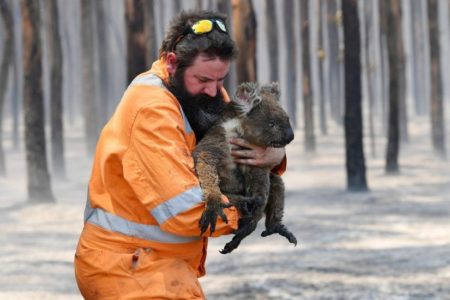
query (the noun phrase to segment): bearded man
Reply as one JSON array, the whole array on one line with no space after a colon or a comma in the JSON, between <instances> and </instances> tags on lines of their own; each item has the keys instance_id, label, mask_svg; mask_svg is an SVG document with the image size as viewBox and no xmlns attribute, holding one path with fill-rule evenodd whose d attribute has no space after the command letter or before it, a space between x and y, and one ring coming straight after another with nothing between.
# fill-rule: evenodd
<instances>
[{"instance_id":1,"label":"bearded man","mask_svg":"<svg viewBox=\"0 0 450 300\"><path fill-rule=\"evenodd\" d=\"M136 77L129 86L112 117L101 132L96 151L88 191L84 225L75 255L75 270L78 286L85 299L205 299L197 278L205 274L205 261L209 232L200 235L199 222L205 207L200 186L194 171L192 155L196 143L215 120L229 98L222 84L238 51L225 25L226 17L214 12L203 11L183 13L174 18L160 48L160 58L154 63L149 71ZM238 139L232 142L240 148L233 151L237 162L284 171L284 149L260 148ZM224 209L228 222L218 219L213 236L233 233L237 228L240 215L235 206Z\"/></svg>"}]
</instances>

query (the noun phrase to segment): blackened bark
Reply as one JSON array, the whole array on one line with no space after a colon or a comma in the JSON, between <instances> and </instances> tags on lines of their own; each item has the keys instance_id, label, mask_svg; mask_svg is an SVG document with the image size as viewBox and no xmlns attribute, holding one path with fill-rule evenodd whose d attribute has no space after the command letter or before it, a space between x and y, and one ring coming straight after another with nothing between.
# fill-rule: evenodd
<instances>
[{"instance_id":1,"label":"blackened bark","mask_svg":"<svg viewBox=\"0 0 450 300\"><path fill-rule=\"evenodd\" d=\"M13 20L11 10L6 0L0 0L0 12L4 25L4 35L5 33L3 54L0 67L0 176L3 177L6 175L6 171L5 156L3 145L3 106L4 108L6 89L7 85L11 67L12 67L13 50Z\"/></svg>"},{"instance_id":2,"label":"blackened bark","mask_svg":"<svg viewBox=\"0 0 450 300\"><path fill-rule=\"evenodd\" d=\"M266 27L268 47L269 53L270 77L269 77L271 81L279 81L278 59L279 61L278 46L278 37L279 33L278 31L276 13L275 4L275 0L266 0L266 9L265 13L266 17Z\"/></svg>"},{"instance_id":3,"label":"blackened bark","mask_svg":"<svg viewBox=\"0 0 450 300\"><path fill-rule=\"evenodd\" d=\"M94 153L98 136L100 130L97 120L99 115L96 103L95 81L94 68L95 61L94 60L94 32L93 13L94 3L90 0L81 0L81 28L82 50L83 74L83 105L85 128L85 134L87 150L88 155L92 155Z\"/></svg>"},{"instance_id":4,"label":"blackened bark","mask_svg":"<svg viewBox=\"0 0 450 300\"><path fill-rule=\"evenodd\" d=\"M66 176L65 171L63 125L63 107L62 94L63 74L62 76L63 64L61 39L59 31L59 17L57 4L57 0L47 0L47 15L50 31L48 40L49 42L49 56L51 67L51 137L52 163L54 175L64 178Z\"/></svg>"},{"instance_id":5,"label":"blackened bark","mask_svg":"<svg viewBox=\"0 0 450 300\"><path fill-rule=\"evenodd\" d=\"M366 172L363 145L362 113L361 102L361 76L360 53L360 42L359 25L357 4L357 0L342 0L345 53L344 57L345 67L345 130L346 152L347 186L349 190L356 191L367 191Z\"/></svg>"},{"instance_id":6,"label":"blackened bark","mask_svg":"<svg viewBox=\"0 0 450 300\"><path fill-rule=\"evenodd\" d=\"M286 66L291 66L287 68L287 88L286 93L287 105L287 109L290 119L291 124L294 129L297 125L296 113L297 109L296 92L296 56L296 47L295 24L294 0L286 0L283 2L284 8L284 25L286 37L286 53L285 62Z\"/></svg>"},{"instance_id":7,"label":"blackened bark","mask_svg":"<svg viewBox=\"0 0 450 300\"><path fill-rule=\"evenodd\" d=\"M388 125L388 139L386 155L386 164L385 168L386 172L391 174L399 171L398 159L399 147L399 105L400 99L399 83L400 70L399 57L400 46L398 42L399 36L400 38L399 32L401 28L399 12L399 4L397 0L390 0L390 3L384 7L387 11L383 15L387 18L386 22L389 33L387 37L389 72L389 102Z\"/></svg>"},{"instance_id":8,"label":"blackened bark","mask_svg":"<svg viewBox=\"0 0 450 300\"><path fill-rule=\"evenodd\" d=\"M257 72L256 65L256 40L257 26L255 13L253 9L252 0L232 0L233 28L234 36L237 46L240 50L236 61L237 77L237 83L239 84L243 82L250 81L254 82L257 80L256 76Z\"/></svg>"},{"instance_id":9,"label":"blackened bark","mask_svg":"<svg viewBox=\"0 0 450 300\"><path fill-rule=\"evenodd\" d=\"M158 58L158 50L156 42L156 27L154 13L154 0L144 0L144 8L145 30L146 50L147 48L146 55L147 53L146 60L147 64L150 64Z\"/></svg>"},{"instance_id":10,"label":"blackened bark","mask_svg":"<svg viewBox=\"0 0 450 300\"><path fill-rule=\"evenodd\" d=\"M127 74L128 82L129 83L139 74L147 70L148 67L146 58L147 50L145 39L146 35L145 31L144 8L144 0L126 0L126 24L127 46L127 62L128 70Z\"/></svg>"},{"instance_id":11,"label":"blackened bark","mask_svg":"<svg viewBox=\"0 0 450 300\"><path fill-rule=\"evenodd\" d=\"M310 41L309 36L310 27L309 16L309 0L301 0L300 4L301 22L301 28L302 64L303 98L304 123L305 131L305 138L304 143L306 152L315 152L316 148L314 129L313 101L312 92L310 61L310 56L309 45Z\"/></svg>"},{"instance_id":12,"label":"blackened bark","mask_svg":"<svg viewBox=\"0 0 450 300\"><path fill-rule=\"evenodd\" d=\"M446 157L445 129L444 122L444 108L441 78L441 66L440 59L439 38L438 15L438 5L437 0L428 0L429 35L430 40L431 68L431 120L432 142L433 147L437 154L444 158Z\"/></svg>"},{"instance_id":13,"label":"blackened bark","mask_svg":"<svg viewBox=\"0 0 450 300\"><path fill-rule=\"evenodd\" d=\"M54 202L54 198L51 190L50 177L47 168L47 163L44 124L44 111L42 85L42 48L39 34L39 30L41 26L39 1L31 0L21 0L21 7L23 23L23 42L24 50L23 54L24 70L24 102L25 134L26 152L28 183L28 190L29 202L41 203L44 202Z\"/></svg>"},{"instance_id":14,"label":"blackened bark","mask_svg":"<svg viewBox=\"0 0 450 300\"><path fill-rule=\"evenodd\" d=\"M325 66L325 52L323 43L322 30L322 17L321 19L322 12L322 8L324 4L323 1L319 0L318 3L318 24L317 33L318 41L317 52L317 56L319 61L318 65L319 79L320 92L319 99L319 119L320 129L322 134L327 135L326 112L326 108L325 110L326 105L325 88L325 74L324 70Z\"/></svg>"},{"instance_id":15,"label":"blackened bark","mask_svg":"<svg viewBox=\"0 0 450 300\"><path fill-rule=\"evenodd\" d=\"M330 47L329 55L330 65L330 75L331 79L330 86L330 100L331 116L338 124L342 124L342 108L340 95L341 93L340 67L341 63L340 58L340 48L339 33L338 33L342 18L340 9L337 6L336 0L327 1L328 17L328 35Z\"/></svg>"}]
</instances>

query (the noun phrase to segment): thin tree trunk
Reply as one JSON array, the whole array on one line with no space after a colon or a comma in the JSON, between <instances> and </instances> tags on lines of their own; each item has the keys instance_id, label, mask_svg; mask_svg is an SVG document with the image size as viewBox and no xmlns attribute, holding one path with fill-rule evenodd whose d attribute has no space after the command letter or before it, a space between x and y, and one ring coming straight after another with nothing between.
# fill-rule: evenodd
<instances>
[{"instance_id":1,"label":"thin tree trunk","mask_svg":"<svg viewBox=\"0 0 450 300\"><path fill-rule=\"evenodd\" d=\"M296 67L296 48L295 25L295 19L294 0L286 0L283 2L284 8L284 25L286 37L286 54L285 61L286 65L289 65L293 67L287 68L287 89L286 93L287 105L287 110L289 114L291 123L294 128L295 128L297 124L296 115L297 108L296 103Z\"/></svg>"},{"instance_id":2,"label":"thin tree trunk","mask_svg":"<svg viewBox=\"0 0 450 300\"><path fill-rule=\"evenodd\" d=\"M217 6L217 10L222 13L229 17L227 21L228 24L230 24L230 17L232 16L232 12L231 3L229 0L218 0ZM232 82L232 76L231 74L232 72L231 69L229 75L225 78L224 82L224 86L228 92L231 92L234 88ZM231 28L228 25L227 28Z\"/></svg>"},{"instance_id":3,"label":"thin tree trunk","mask_svg":"<svg viewBox=\"0 0 450 300\"><path fill-rule=\"evenodd\" d=\"M397 62L398 66L399 96L399 129L400 139L403 143L407 143L409 141L408 122L408 117L406 97L406 62L405 53L404 36L402 28L402 23L403 13L400 1L398 3L398 16L396 22L398 36L397 40L398 46Z\"/></svg>"},{"instance_id":4,"label":"thin tree trunk","mask_svg":"<svg viewBox=\"0 0 450 300\"><path fill-rule=\"evenodd\" d=\"M438 5L437 0L428 0L429 36L430 40L431 60L431 81L432 85L431 92L431 120L432 144L434 149L438 155L444 158L446 157L445 126L444 125L444 107L442 91L440 54L439 41L438 12Z\"/></svg>"},{"instance_id":5,"label":"thin tree trunk","mask_svg":"<svg viewBox=\"0 0 450 300\"><path fill-rule=\"evenodd\" d=\"M324 70L325 60L325 53L323 44L322 29L322 17L321 19L322 11L323 1L317 0L318 6L318 20L317 35L318 43L317 52L317 56L319 60L318 66L319 78L320 93L319 102L319 114L320 130L323 135L327 135L326 112L326 107L325 109L326 104L325 89L325 74Z\"/></svg>"},{"instance_id":6,"label":"thin tree trunk","mask_svg":"<svg viewBox=\"0 0 450 300\"><path fill-rule=\"evenodd\" d=\"M145 0L144 3L144 18L146 25L145 33L146 47L147 49L146 54L146 58L147 64L150 64L158 58L158 50L156 42L155 20L154 13L154 0Z\"/></svg>"},{"instance_id":7,"label":"thin tree trunk","mask_svg":"<svg viewBox=\"0 0 450 300\"><path fill-rule=\"evenodd\" d=\"M85 134L87 150L88 155L92 155L94 153L99 132L99 128L97 120L99 114L97 110L95 85L94 66L95 63L94 58L94 33L93 14L94 3L90 0L81 0L81 15L82 19L81 24L82 43L83 79L83 106L85 126Z\"/></svg>"},{"instance_id":8,"label":"thin tree trunk","mask_svg":"<svg viewBox=\"0 0 450 300\"><path fill-rule=\"evenodd\" d=\"M5 100L6 89L10 72L12 66L13 50L13 20L11 10L6 0L0 0L0 13L2 17L4 25L4 33L5 33L3 54L0 67L0 177L4 177L6 173L5 155L3 145L3 111Z\"/></svg>"},{"instance_id":9,"label":"thin tree trunk","mask_svg":"<svg viewBox=\"0 0 450 300\"><path fill-rule=\"evenodd\" d=\"M309 12L309 0L301 0L300 4L301 16L301 34L302 58L303 104L305 135L304 143L306 152L315 152L316 148L314 129L313 102L311 80L310 57L309 44L310 44L309 33L310 29Z\"/></svg>"},{"instance_id":10,"label":"thin tree trunk","mask_svg":"<svg viewBox=\"0 0 450 300\"><path fill-rule=\"evenodd\" d=\"M51 138L52 162L54 175L60 177L65 178L66 174L65 169L64 153L63 122L63 112L62 89L63 77L62 73L63 67L62 48L59 30L60 27L58 9L56 0L47 0L47 15L50 32L48 40L49 42L49 55L51 66Z\"/></svg>"},{"instance_id":11,"label":"thin tree trunk","mask_svg":"<svg viewBox=\"0 0 450 300\"><path fill-rule=\"evenodd\" d=\"M23 35L24 49L23 53L24 69L24 104L26 152L28 183L28 191L29 201L38 203L47 202L54 202L54 198L51 189L50 177L47 168L47 163L44 124L44 111L42 85L42 46L40 41L39 30L41 26L39 1L31 0L21 0L21 7L23 22Z\"/></svg>"},{"instance_id":12,"label":"thin tree trunk","mask_svg":"<svg viewBox=\"0 0 450 300\"><path fill-rule=\"evenodd\" d=\"M367 96L366 94L368 105L369 131L371 151L372 157L376 157L375 135L374 122L374 97L375 99L374 90L375 83L374 76L374 65L373 58L374 56L371 48L372 32L373 21L372 14L372 8L369 3L365 2L360 2L363 7L362 12L364 15L364 23L363 23L365 30L364 40L365 58L365 69L367 81Z\"/></svg>"},{"instance_id":13,"label":"thin tree trunk","mask_svg":"<svg viewBox=\"0 0 450 300\"><path fill-rule=\"evenodd\" d=\"M237 46L240 50L236 61L237 75L237 83L239 84L246 81L250 81L254 82L257 80L256 76L257 72L256 65L256 37L257 27L255 14L251 0L232 0L233 28L234 36Z\"/></svg>"},{"instance_id":14,"label":"thin tree trunk","mask_svg":"<svg viewBox=\"0 0 450 300\"><path fill-rule=\"evenodd\" d=\"M145 39L146 35L145 21L144 18L144 0L126 0L126 23L127 45L128 84L139 74L147 70L148 66L146 61L147 51Z\"/></svg>"},{"instance_id":15,"label":"thin tree trunk","mask_svg":"<svg viewBox=\"0 0 450 300\"><path fill-rule=\"evenodd\" d=\"M348 189L352 191L367 191L366 172L363 145L362 113L361 102L361 76L360 53L360 39L357 0L342 0L345 53L345 127L346 155L347 183Z\"/></svg>"},{"instance_id":16,"label":"thin tree trunk","mask_svg":"<svg viewBox=\"0 0 450 300\"><path fill-rule=\"evenodd\" d=\"M330 45L329 57L330 65L330 77L332 78L330 88L330 101L331 115L337 124L342 124L342 110L340 98L340 79L339 81L340 73L340 64L341 64L339 56L340 51L339 36L338 29L342 21L341 12L338 8L336 0L327 1L328 9L328 37Z\"/></svg>"},{"instance_id":17,"label":"thin tree trunk","mask_svg":"<svg viewBox=\"0 0 450 300\"><path fill-rule=\"evenodd\" d=\"M386 13L383 14L387 19L384 21L389 29L389 33L387 42L388 50L389 76L389 103L388 126L388 141L386 155L386 164L385 169L387 173L394 174L399 172L398 158L399 150L399 129L400 125L399 120L399 99L400 95L399 84L400 71L399 56L400 51L401 51L399 42L401 29L400 20L399 5L398 0L390 0L389 5L385 5Z\"/></svg>"},{"instance_id":18,"label":"thin tree trunk","mask_svg":"<svg viewBox=\"0 0 450 300\"><path fill-rule=\"evenodd\" d=\"M265 13L266 19L266 26L267 38L269 54L269 58L270 72L269 70L270 77L270 81L279 81L278 59L279 61L278 48L278 36L279 34L277 24L276 11L275 4L275 0L266 0L266 9Z\"/></svg>"}]
</instances>

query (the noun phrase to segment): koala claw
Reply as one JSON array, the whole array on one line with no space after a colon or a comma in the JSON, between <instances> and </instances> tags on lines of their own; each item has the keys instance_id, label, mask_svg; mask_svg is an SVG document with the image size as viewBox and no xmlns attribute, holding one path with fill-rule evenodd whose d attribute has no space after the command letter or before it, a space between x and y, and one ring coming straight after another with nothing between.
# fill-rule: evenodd
<instances>
[{"instance_id":1,"label":"koala claw","mask_svg":"<svg viewBox=\"0 0 450 300\"><path fill-rule=\"evenodd\" d=\"M207 204L204 212L203 213L199 222L200 229L201 231L201 235L203 235L207 230L209 226L210 228L210 235L212 235L215 230L217 219L217 215L218 217L219 215L223 222L228 223L228 220L226 215L223 210L223 208L227 208L233 205L226 203L221 203L218 205L209 205Z\"/></svg>"},{"instance_id":2,"label":"koala claw","mask_svg":"<svg viewBox=\"0 0 450 300\"><path fill-rule=\"evenodd\" d=\"M279 223L266 228L266 230L261 233L261 236L264 237L268 236L272 234L277 233L287 238L289 242L294 244L296 247L297 243L297 240L295 236L285 227L285 225Z\"/></svg>"}]
</instances>

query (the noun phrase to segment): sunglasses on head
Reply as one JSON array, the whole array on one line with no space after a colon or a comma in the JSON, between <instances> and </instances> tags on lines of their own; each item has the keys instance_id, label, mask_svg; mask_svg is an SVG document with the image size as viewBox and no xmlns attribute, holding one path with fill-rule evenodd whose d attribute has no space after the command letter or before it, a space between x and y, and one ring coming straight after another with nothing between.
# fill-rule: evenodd
<instances>
[{"instance_id":1,"label":"sunglasses on head","mask_svg":"<svg viewBox=\"0 0 450 300\"><path fill-rule=\"evenodd\" d=\"M193 25L186 28L185 32L176 39L173 49L175 49L177 44L188 34L191 33L196 35L200 35L208 33L212 31L215 27L219 29L220 31L224 33L228 33L225 25L224 22L218 19L203 19L195 22Z\"/></svg>"}]
</instances>

